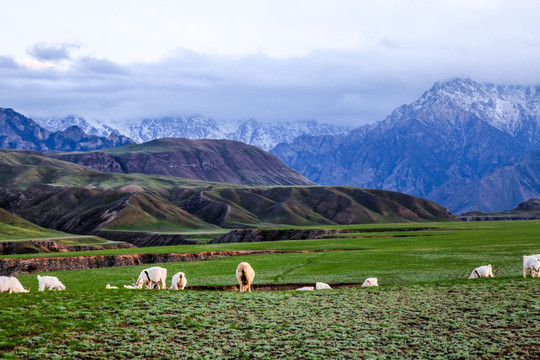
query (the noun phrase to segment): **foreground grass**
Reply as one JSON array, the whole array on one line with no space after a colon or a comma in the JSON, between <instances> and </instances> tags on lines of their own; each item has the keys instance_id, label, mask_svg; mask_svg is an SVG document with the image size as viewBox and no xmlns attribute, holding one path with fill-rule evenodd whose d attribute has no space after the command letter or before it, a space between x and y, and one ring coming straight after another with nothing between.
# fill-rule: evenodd
<instances>
[{"instance_id":1,"label":"foreground grass","mask_svg":"<svg viewBox=\"0 0 540 360\"><path fill-rule=\"evenodd\" d=\"M540 359L540 349L537 337L540 330L540 289L535 279L502 281L498 279L481 279L476 281L451 282L439 285L415 285L370 289L356 288L310 292L259 292L240 294L235 292L123 290L16 294L0 297L2 324L0 331L1 358L69 359L194 358L291 358L314 359L328 358L475 359Z\"/></svg>"},{"instance_id":2,"label":"foreground grass","mask_svg":"<svg viewBox=\"0 0 540 360\"><path fill-rule=\"evenodd\" d=\"M187 252L209 250L273 249L286 250L333 250L326 252L314 252L254 255L160 264L168 269L168 284L174 272L185 271L189 285L236 285L234 272L239 261L249 260L256 272L255 289L257 284L362 282L366 277L377 276L382 287L373 289L356 288L311 292L282 291L241 294L235 292L186 290L182 292L158 290L128 290L121 288L148 265L53 272L67 287L67 291L38 293L36 274L18 276L25 287L34 286L29 294L0 294L0 357L30 359L225 358L285 358L318 359L326 358L461 359L540 359L540 343L537 339L540 326L540 279L521 278L522 255L540 252L540 221L523 222L415 224L354 227L354 232L344 238L330 237L319 240L286 241L269 243L225 244L121 250L114 253L145 252ZM496 279L466 280L473 267L492 263ZM104 290L106 283L122 287L117 290Z\"/></svg>"}]
</instances>

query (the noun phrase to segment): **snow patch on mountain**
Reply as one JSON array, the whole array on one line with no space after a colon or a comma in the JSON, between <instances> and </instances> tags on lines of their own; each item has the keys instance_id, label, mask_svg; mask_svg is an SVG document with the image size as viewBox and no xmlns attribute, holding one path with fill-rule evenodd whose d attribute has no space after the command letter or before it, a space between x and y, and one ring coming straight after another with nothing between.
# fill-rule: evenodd
<instances>
[{"instance_id":1,"label":"snow patch on mountain","mask_svg":"<svg viewBox=\"0 0 540 360\"><path fill-rule=\"evenodd\" d=\"M144 119L137 121L103 123L101 120L90 119L74 116L69 116L64 118L45 118L35 117L34 120L47 129L53 131L63 130L69 126L76 125L87 133L102 136L107 136L112 132L126 135L138 143L142 143L156 139L169 137L195 139L227 139L234 140L257 146L268 151L280 143L289 143L295 138L302 135L340 135L349 131L350 127L320 123L314 120L264 123L251 119L244 121L218 121L201 116L181 117L166 117L154 119Z\"/></svg>"},{"instance_id":2,"label":"snow patch on mountain","mask_svg":"<svg viewBox=\"0 0 540 360\"><path fill-rule=\"evenodd\" d=\"M76 126L83 130L86 134L106 137L113 133L119 133L117 129L95 120L88 120L82 117L70 115L64 118L52 117L32 117L33 120L46 129L52 132L62 131L71 126Z\"/></svg>"},{"instance_id":3,"label":"snow patch on mountain","mask_svg":"<svg viewBox=\"0 0 540 360\"><path fill-rule=\"evenodd\" d=\"M513 136L519 135L524 126L524 121L532 121L540 124L540 89L530 86L510 86L491 84L483 84L475 82L470 79L456 79L448 82L438 82L419 99L411 105L412 110L419 111L433 104L447 103L451 107L472 113L480 119L501 131Z\"/></svg>"}]
</instances>

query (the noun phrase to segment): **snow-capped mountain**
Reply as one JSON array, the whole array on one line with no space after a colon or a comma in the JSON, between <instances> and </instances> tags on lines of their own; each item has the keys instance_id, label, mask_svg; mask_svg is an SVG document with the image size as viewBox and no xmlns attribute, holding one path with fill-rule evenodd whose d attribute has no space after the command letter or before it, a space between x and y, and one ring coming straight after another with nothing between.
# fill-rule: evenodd
<instances>
[{"instance_id":1,"label":"snow-capped mountain","mask_svg":"<svg viewBox=\"0 0 540 360\"><path fill-rule=\"evenodd\" d=\"M133 141L127 137L112 133L108 136L89 135L80 128L74 125L58 131L51 132L43 128L37 123L12 109L0 108L0 148L46 151L56 150L61 151L84 151L100 149L106 147L115 147L133 143Z\"/></svg>"},{"instance_id":2,"label":"snow-capped mountain","mask_svg":"<svg viewBox=\"0 0 540 360\"><path fill-rule=\"evenodd\" d=\"M46 118L42 117L32 117L33 120L46 129L50 131L61 131L71 126L76 126L83 130L87 135L108 136L113 132L118 133L116 129L110 127L97 121L90 122L81 117L71 115L64 118L50 117Z\"/></svg>"},{"instance_id":3,"label":"snow-capped mountain","mask_svg":"<svg viewBox=\"0 0 540 360\"><path fill-rule=\"evenodd\" d=\"M470 79L456 79L448 82L437 82L417 100L411 104L401 106L396 109L384 120L368 126L369 130L375 128L384 129L390 128L414 116L421 118L425 124L431 123L440 127L445 122L450 126L459 125L460 117L455 115L459 111L463 111L475 116L482 121L505 133L515 137L531 136L530 126L540 122L540 90L534 87L516 86L506 86L476 83ZM539 141L531 138L529 139L534 142Z\"/></svg>"},{"instance_id":4,"label":"snow-capped mountain","mask_svg":"<svg viewBox=\"0 0 540 360\"><path fill-rule=\"evenodd\" d=\"M343 126L339 126L322 123L312 120L292 122L262 123L255 120L247 120L239 125L236 131L227 134L228 139L240 141L248 144L255 145L267 151L273 148L280 143L289 143L299 136L304 135L318 136L321 135L337 135L346 133L350 128Z\"/></svg>"},{"instance_id":5,"label":"snow-capped mountain","mask_svg":"<svg viewBox=\"0 0 540 360\"><path fill-rule=\"evenodd\" d=\"M479 119L499 130L520 139L535 143L540 139L533 136L539 134L537 125L540 121L540 94L536 87L514 86L504 86L492 84L481 84L468 79L458 79L447 82L438 82L418 100L413 105L413 111L429 108L433 104L440 104L445 103L454 108L458 108L476 115ZM455 118L447 117L446 120L453 122ZM410 107L405 106L405 110L410 111ZM440 112L443 108L438 107L436 110ZM441 116L437 116L437 121L441 120Z\"/></svg>"},{"instance_id":6,"label":"snow-capped mountain","mask_svg":"<svg viewBox=\"0 0 540 360\"><path fill-rule=\"evenodd\" d=\"M201 116L183 117L167 117L155 119L146 119L121 123L105 123L99 120L91 120L73 116L69 116L65 118L43 118L35 117L34 120L50 131L62 130L75 124L87 133L102 136L107 136L112 132L114 132L128 136L136 142L141 143L161 138L216 139L227 139L234 140L257 146L268 151L279 143L292 141L295 137L306 134L315 136L322 135L336 135L346 133L350 128L345 126L331 125L312 120L292 122L283 122L263 123L252 119L241 122L232 122L218 121Z\"/></svg>"},{"instance_id":7,"label":"snow-capped mountain","mask_svg":"<svg viewBox=\"0 0 540 360\"><path fill-rule=\"evenodd\" d=\"M317 137L311 136L299 137L289 144L281 144L270 151L312 181L327 185L348 185L397 191L427 198L450 208L452 212L458 213L471 210L494 211L511 208L524 201L532 194L540 194L540 179L526 175L523 169L530 169L536 166L523 166L527 154L540 149L540 91L533 87L489 85L477 83L469 79L458 79L451 81L437 83L416 101L398 108L384 120L355 129L345 135ZM514 164L519 164L519 175L513 176L515 184L498 189L508 188L508 193L503 196L486 188L490 184L504 184L505 180L499 177L512 173Z\"/></svg>"}]
</instances>

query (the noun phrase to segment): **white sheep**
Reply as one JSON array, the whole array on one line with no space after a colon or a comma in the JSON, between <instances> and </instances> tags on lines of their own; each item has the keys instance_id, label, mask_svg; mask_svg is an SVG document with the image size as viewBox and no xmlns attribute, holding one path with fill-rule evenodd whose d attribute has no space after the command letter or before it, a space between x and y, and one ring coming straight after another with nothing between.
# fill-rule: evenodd
<instances>
[{"instance_id":1,"label":"white sheep","mask_svg":"<svg viewBox=\"0 0 540 360\"><path fill-rule=\"evenodd\" d=\"M255 273L253 269L249 263L245 262L241 262L238 266L236 270L236 277L240 284L240 292L244 292L247 290L251 293L251 285L255 277Z\"/></svg>"},{"instance_id":2,"label":"white sheep","mask_svg":"<svg viewBox=\"0 0 540 360\"><path fill-rule=\"evenodd\" d=\"M166 285L167 269L157 266L156 266L142 270L138 279L134 284L137 288L141 288L144 286L148 289L157 287L162 289L166 289Z\"/></svg>"},{"instance_id":3,"label":"white sheep","mask_svg":"<svg viewBox=\"0 0 540 360\"><path fill-rule=\"evenodd\" d=\"M30 291L25 289L24 288L18 279L14 277L0 276L0 293L4 292L15 293L23 292L25 293Z\"/></svg>"},{"instance_id":4,"label":"white sheep","mask_svg":"<svg viewBox=\"0 0 540 360\"><path fill-rule=\"evenodd\" d=\"M492 270L492 266L489 264L485 266L476 267L478 268L474 269L469 278L470 279L480 278L489 277L494 277Z\"/></svg>"},{"instance_id":5,"label":"white sheep","mask_svg":"<svg viewBox=\"0 0 540 360\"><path fill-rule=\"evenodd\" d=\"M172 281L171 288L170 286L169 290L184 290L187 284L187 279L184 273L182 272L178 272L173 276Z\"/></svg>"},{"instance_id":6,"label":"white sheep","mask_svg":"<svg viewBox=\"0 0 540 360\"><path fill-rule=\"evenodd\" d=\"M540 256L534 255L527 255L523 256L523 277L526 278L526 275L528 270L530 271L531 277L539 277L540 261Z\"/></svg>"},{"instance_id":7,"label":"white sheep","mask_svg":"<svg viewBox=\"0 0 540 360\"><path fill-rule=\"evenodd\" d=\"M316 282L316 284L315 289L318 290L327 289L331 289L330 285L326 283L320 282Z\"/></svg>"},{"instance_id":8,"label":"white sheep","mask_svg":"<svg viewBox=\"0 0 540 360\"><path fill-rule=\"evenodd\" d=\"M379 286L378 283L378 279L373 277L371 278L367 278L361 286L362 287L366 287Z\"/></svg>"},{"instance_id":9,"label":"white sheep","mask_svg":"<svg viewBox=\"0 0 540 360\"><path fill-rule=\"evenodd\" d=\"M61 283L57 277L51 276L43 276L37 275L37 277L39 285L38 291L44 291L45 289L54 290L65 290L66 287Z\"/></svg>"}]
</instances>

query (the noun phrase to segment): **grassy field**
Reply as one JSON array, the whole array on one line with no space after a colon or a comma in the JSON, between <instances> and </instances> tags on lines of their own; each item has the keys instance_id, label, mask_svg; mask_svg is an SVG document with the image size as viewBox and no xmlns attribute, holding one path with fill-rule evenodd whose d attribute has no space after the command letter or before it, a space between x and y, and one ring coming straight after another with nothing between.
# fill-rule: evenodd
<instances>
[{"instance_id":1,"label":"grassy field","mask_svg":"<svg viewBox=\"0 0 540 360\"><path fill-rule=\"evenodd\" d=\"M0 294L0 356L8 358L81 359L110 358L122 359L141 358L291 358L320 359L327 358L524 359L540 359L540 279L522 278L521 270L523 254L540 253L540 221L509 222L408 224L356 226L342 238L332 237L319 240L286 241L269 243L222 244L146 249L128 249L90 253L193 252L208 250L275 249L280 250L325 250L329 251L215 258L199 261L160 264L168 269L168 281L176 271L184 271L188 279L188 290L181 292L158 290L129 290L121 288L147 266L124 267L52 272L67 286L67 291L38 293L36 274L18 276L25 287L34 286L29 294ZM381 287L368 289L359 287L311 292L279 291L256 291L257 285L297 283L314 284L317 280L329 283L360 282L371 276L378 277ZM255 291L249 294L227 291L190 290L189 286L236 285L234 271L239 261L250 261L256 272ZM466 280L475 266L492 264L496 279ZM104 290L107 283L122 287L118 290Z\"/></svg>"}]
</instances>

